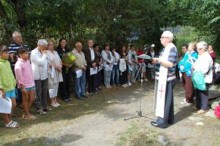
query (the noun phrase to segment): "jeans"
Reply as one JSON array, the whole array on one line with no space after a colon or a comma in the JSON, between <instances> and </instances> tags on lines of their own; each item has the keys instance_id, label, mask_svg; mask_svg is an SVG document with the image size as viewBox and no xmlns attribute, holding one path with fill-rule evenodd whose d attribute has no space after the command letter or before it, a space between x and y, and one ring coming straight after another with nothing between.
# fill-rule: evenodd
<instances>
[{"instance_id":1,"label":"jeans","mask_svg":"<svg viewBox=\"0 0 220 146\"><path fill-rule=\"evenodd\" d=\"M112 73L112 77L111 81L113 85L115 84L119 84L119 66L118 65L114 65L113 68ZM115 79L116 77L116 81Z\"/></svg>"},{"instance_id":2,"label":"jeans","mask_svg":"<svg viewBox=\"0 0 220 146\"><path fill-rule=\"evenodd\" d=\"M110 85L111 76L111 72L113 71L108 71L104 70L104 84L106 85Z\"/></svg>"},{"instance_id":3,"label":"jeans","mask_svg":"<svg viewBox=\"0 0 220 146\"><path fill-rule=\"evenodd\" d=\"M86 72L82 71L82 76L78 78L75 78L75 90L76 98L80 98L85 96L85 83L86 85L85 73Z\"/></svg>"}]
</instances>

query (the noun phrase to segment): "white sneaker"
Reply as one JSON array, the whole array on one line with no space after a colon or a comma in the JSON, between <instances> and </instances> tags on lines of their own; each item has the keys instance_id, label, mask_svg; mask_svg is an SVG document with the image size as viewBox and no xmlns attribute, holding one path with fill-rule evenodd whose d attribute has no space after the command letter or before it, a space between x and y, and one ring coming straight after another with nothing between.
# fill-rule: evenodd
<instances>
[{"instance_id":1,"label":"white sneaker","mask_svg":"<svg viewBox=\"0 0 220 146\"><path fill-rule=\"evenodd\" d=\"M131 86L133 84L130 82L128 82L128 86Z\"/></svg>"},{"instance_id":2,"label":"white sneaker","mask_svg":"<svg viewBox=\"0 0 220 146\"><path fill-rule=\"evenodd\" d=\"M186 104L187 103L185 98L181 103L182 104Z\"/></svg>"},{"instance_id":3,"label":"white sneaker","mask_svg":"<svg viewBox=\"0 0 220 146\"><path fill-rule=\"evenodd\" d=\"M144 81L148 81L148 79L144 79Z\"/></svg>"},{"instance_id":4,"label":"white sneaker","mask_svg":"<svg viewBox=\"0 0 220 146\"><path fill-rule=\"evenodd\" d=\"M187 103L187 102L183 105L187 107L188 107L192 105L192 103Z\"/></svg>"}]
</instances>

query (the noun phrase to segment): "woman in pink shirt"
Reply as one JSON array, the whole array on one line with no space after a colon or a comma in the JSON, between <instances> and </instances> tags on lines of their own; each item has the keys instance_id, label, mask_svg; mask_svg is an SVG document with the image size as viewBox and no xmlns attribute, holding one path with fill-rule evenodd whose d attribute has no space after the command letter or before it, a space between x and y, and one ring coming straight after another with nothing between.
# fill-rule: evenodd
<instances>
[{"instance_id":1,"label":"woman in pink shirt","mask_svg":"<svg viewBox=\"0 0 220 146\"><path fill-rule=\"evenodd\" d=\"M35 86L33 73L30 62L28 59L29 57L27 50L23 48L19 48L21 49L18 49L17 53L19 57L15 65L15 73L18 86L21 89L22 93L22 104L24 109L24 113L22 118L27 119L36 119L36 117L30 114L30 109L34 100L35 100Z\"/></svg>"}]
</instances>

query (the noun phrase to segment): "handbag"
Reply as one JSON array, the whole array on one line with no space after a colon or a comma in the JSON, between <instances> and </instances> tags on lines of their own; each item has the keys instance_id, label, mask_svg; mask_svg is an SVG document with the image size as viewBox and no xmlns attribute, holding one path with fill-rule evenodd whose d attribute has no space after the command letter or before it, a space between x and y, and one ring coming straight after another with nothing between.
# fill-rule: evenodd
<instances>
[{"instance_id":1,"label":"handbag","mask_svg":"<svg viewBox=\"0 0 220 146\"><path fill-rule=\"evenodd\" d=\"M52 68L49 70L48 75L48 89L54 89L54 79L55 69L52 65Z\"/></svg>"},{"instance_id":2,"label":"handbag","mask_svg":"<svg viewBox=\"0 0 220 146\"><path fill-rule=\"evenodd\" d=\"M194 86L194 88L199 90L206 91L206 86L204 77L202 72L200 71L194 71L192 75L192 82Z\"/></svg>"}]
</instances>

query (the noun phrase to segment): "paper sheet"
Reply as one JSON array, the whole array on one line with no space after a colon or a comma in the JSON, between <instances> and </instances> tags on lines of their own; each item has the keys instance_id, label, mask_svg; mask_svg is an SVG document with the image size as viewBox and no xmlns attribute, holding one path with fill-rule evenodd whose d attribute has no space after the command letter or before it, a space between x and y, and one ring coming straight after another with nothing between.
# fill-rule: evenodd
<instances>
[{"instance_id":1,"label":"paper sheet","mask_svg":"<svg viewBox=\"0 0 220 146\"><path fill-rule=\"evenodd\" d=\"M90 68L90 75L98 74L97 73L98 68L97 67L95 68Z\"/></svg>"},{"instance_id":2,"label":"paper sheet","mask_svg":"<svg viewBox=\"0 0 220 146\"><path fill-rule=\"evenodd\" d=\"M12 103L10 98L7 97L3 98L2 99L2 95L0 92L0 113L7 114L11 114L12 107Z\"/></svg>"},{"instance_id":3,"label":"paper sheet","mask_svg":"<svg viewBox=\"0 0 220 146\"><path fill-rule=\"evenodd\" d=\"M77 70L76 73L76 78L80 78L82 75L82 70Z\"/></svg>"},{"instance_id":4,"label":"paper sheet","mask_svg":"<svg viewBox=\"0 0 220 146\"><path fill-rule=\"evenodd\" d=\"M105 66L105 70L108 71L112 71L113 67L114 66L106 65Z\"/></svg>"},{"instance_id":5,"label":"paper sheet","mask_svg":"<svg viewBox=\"0 0 220 146\"><path fill-rule=\"evenodd\" d=\"M103 65L101 65L100 67L99 65L98 72L99 72L103 69Z\"/></svg>"}]
</instances>

